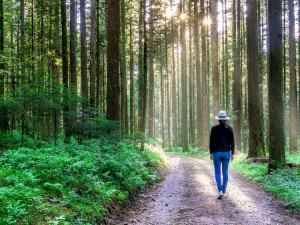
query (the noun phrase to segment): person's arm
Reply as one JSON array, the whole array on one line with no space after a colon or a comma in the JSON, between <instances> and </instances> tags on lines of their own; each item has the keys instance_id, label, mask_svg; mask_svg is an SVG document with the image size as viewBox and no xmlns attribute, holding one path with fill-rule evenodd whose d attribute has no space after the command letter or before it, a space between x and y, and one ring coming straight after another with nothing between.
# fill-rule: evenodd
<instances>
[{"instance_id":1,"label":"person's arm","mask_svg":"<svg viewBox=\"0 0 300 225\"><path fill-rule=\"evenodd\" d=\"M213 148L214 138L214 131L212 127L210 134L210 143L209 147L210 153L210 158L212 159Z\"/></svg>"},{"instance_id":2,"label":"person's arm","mask_svg":"<svg viewBox=\"0 0 300 225\"><path fill-rule=\"evenodd\" d=\"M230 140L232 148L231 151L232 155L234 155L235 151L235 143L233 130L231 127L230 132Z\"/></svg>"}]
</instances>

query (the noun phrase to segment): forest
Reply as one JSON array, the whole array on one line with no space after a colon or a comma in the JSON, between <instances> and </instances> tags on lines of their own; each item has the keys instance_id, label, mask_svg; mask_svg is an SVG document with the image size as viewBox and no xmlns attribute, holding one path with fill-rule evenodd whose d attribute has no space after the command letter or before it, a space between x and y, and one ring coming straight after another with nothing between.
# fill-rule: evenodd
<instances>
[{"instance_id":1,"label":"forest","mask_svg":"<svg viewBox=\"0 0 300 225\"><path fill-rule=\"evenodd\" d=\"M147 184L161 182L160 174L175 157L171 154L184 155L209 159L209 142L211 127L219 123L215 118L221 110L225 110L230 118L227 122L234 130L236 158L230 168L258 183L267 191L287 204L287 208L297 215L300 211L300 156L299 152L300 138L300 0L34 0L0 0L0 224L117 224L116 215L120 219L121 209L132 197L144 191ZM137 224L150 224L148 220Z\"/></svg>"}]
</instances>

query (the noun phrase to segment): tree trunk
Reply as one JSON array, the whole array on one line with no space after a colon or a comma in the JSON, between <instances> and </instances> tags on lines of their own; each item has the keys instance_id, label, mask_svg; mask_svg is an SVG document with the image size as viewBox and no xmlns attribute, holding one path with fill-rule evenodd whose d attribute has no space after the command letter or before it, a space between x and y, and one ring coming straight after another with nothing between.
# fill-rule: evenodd
<instances>
[{"instance_id":1,"label":"tree trunk","mask_svg":"<svg viewBox=\"0 0 300 225\"><path fill-rule=\"evenodd\" d=\"M4 7L3 0L0 0L0 52L1 56L3 55L4 51ZM4 75L2 70L4 69L4 62L1 58L0 65L0 98L2 94L3 96L4 94ZM0 128L4 128L3 127L4 124L2 122L4 121L1 121Z\"/></svg>"},{"instance_id":2,"label":"tree trunk","mask_svg":"<svg viewBox=\"0 0 300 225\"><path fill-rule=\"evenodd\" d=\"M77 16L76 10L77 12L76 5L76 0L71 0L70 11L70 83L73 87L71 88L74 88L74 95L76 95L77 89L77 69L76 71L77 64L76 54L77 34L77 20L76 16Z\"/></svg>"},{"instance_id":3,"label":"tree trunk","mask_svg":"<svg viewBox=\"0 0 300 225\"><path fill-rule=\"evenodd\" d=\"M258 46L257 7L257 2L252 0L247 0L247 51L248 59L247 57L248 77L248 102L249 124L249 148L248 157L256 157L264 155L264 143L263 120L263 112L260 103L260 93L258 84L260 79L259 76L259 60Z\"/></svg>"},{"instance_id":4,"label":"tree trunk","mask_svg":"<svg viewBox=\"0 0 300 225\"><path fill-rule=\"evenodd\" d=\"M203 114L203 128L202 126L203 132L203 138L202 136L203 142L203 146L204 148L208 148L209 130L209 100L208 79L208 64L207 55L206 38L206 28L204 23L202 22L201 24L201 42L202 62L202 98L203 104L202 108ZM201 21L205 20L205 15L204 0L200 0L200 4L201 16L200 15Z\"/></svg>"},{"instance_id":5,"label":"tree trunk","mask_svg":"<svg viewBox=\"0 0 300 225\"><path fill-rule=\"evenodd\" d=\"M68 84L69 80L68 73L68 52L67 45L68 47L67 34L67 23L66 4L66 0L61 0L61 14L62 34L62 61L63 77L64 93L65 91L64 100L64 121L65 137L65 141L66 143L70 142L71 132L70 125L70 121L68 113L69 113L69 105L67 101L68 99L68 90L69 86Z\"/></svg>"},{"instance_id":6,"label":"tree trunk","mask_svg":"<svg viewBox=\"0 0 300 225\"><path fill-rule=\"evenodd\" d=\"M149 131L149 137L152 138L153 138L153 123L154 111L153 107L154 103L154 74L153 55L153 35L154 37L153 28L153 10L152 8L153 4L153 0L150 0L149 11L149 127L148 125Z\"/></svg>"},{"instance_id":7,"label":"tree trunk","mask_svg":"<svg viewBox=\"0 0 300 225\"><path fill-rule=\"evenodd\" d=\"M96 72L96 43L97 19L97 12L96 14L97 7L96 0L91 0L91 26L90 45L90 107L95 107L95 90ZM120 15L117 17L120 18ZM117 65L116 63L115 66Z\"/></svg>"},{"instance_id":8,"label":"tree trunk","mask_svg":"<svg viewBox=\"0 0 300 225\"><path fill-rule=\"evenodd\" d=\"M219 109L219 75L218 48L218 0L211 0L211 18L212 22L211 29L211 47L212 67L212 71L213 91L213 110L214 116L218 115ZM216 125L217 121L215 121Z\"/></svg>"},{"instance_id":9,"label":"tree trunk","mask_svg":"<svg viewBox=\"0 0 300 225\"><path fill-rule=\"evenodd\" d=\"M202 107L202 97L204 97L204 91L202 95L201 90L201 85L200 64L200 60L199 39L199 27L198 23L199 19L198 4L198 0L194 0L194 41L195 51L196 71L197 92L197 117L196 115L197 121L197 130L198 148L200 149L203 145L205 139L204 134L204 130L202 126L203 126L204 121L202 113L203 111L201 105ZM202 13L201 15L201 20L202 22L203 17ZM202 72L202 77L204 74L202 70ZM201 22L201 27L202 27L202 23Z\"/></svg>"},{"instance_id":10,"label":"tree trunk","mask_svg":"<svg viewBox=\"0 0 300 225\"><path fill-rule=\"evenodd\" d=\"M107 75L108 73L107 80L107 119L111 120L115 120L120 121L120 87L119 82L120 76L119 72L120 66L120 51L119 47L120 29L120 0L111 0L107 2Z\"/></svg>"},{"instance_id":11,"label":"tree trunk","mask_svg":"<svg viewBox=\"0 0 300 225\"><path fill-rule=\"evenodd\" d=\"M130 133L132 134L134 133L135 121L135 113L134 108L135 104L134 89L134 79L133 75L134 71L134 66L133 47L133 41L132 22L132 18L130 18L130 44L129 42L130 48L130 86Z\"/></svg>"},{"instance_id":12,"label":"tree trunk","mask_svg":"<svg viewBox=\"0 0 300 225\"><path fill-rule=\"evenodd\" d=\"M177 104L176 97L177 93L176 86L176 74L175 63L176 65L175 59L175 55L174 46L175 42L174 37L175 33L174 32L174 18L172 15L171 22L171 30L172 28L171 35L172 53L172 101L173 127L173 146L176 147L177 147L177 138L178 140L177 133ZM173 10L172 0L171 1L171 6Z\"/></svg>"},{"instance_id":13,"label":"tree trunk","mask_svg":"<svg viewBox=\"0 0 300 225\"><path fill-rule=\"evenodd\" d=\"M122 0L121 3L121 52L121 101L121 120L124 127L126 134L128 131L128 121L127 102L127 88L126 69L126 26L125 13L126 15L125 8L125 0Z\"/></svg>"},{"instance_id":14,"label":"tree trunk","mask_svg":"<svg viewBox=\"0 0 300 225\"><path fill-rule=\"evenodd\" d=\"M181 51L181 74L182 94L182 100L181 104L182 110L181 118L182 126L182 147L183 151L187 151L188 149L188 134L187 125L188 121L187 116L187 87L186 66L186 39L185 35L186 29L185 21L185 17L180 19L180 31ZM184 4L184 0L180 0L179 10L182 16L185 14Z\"/></svg>"},{"instance_id":15,"label":"tree trunk","mask_svg":"<svg viewBox=\"0 0 300 225\"><path fill-rule=\"evenodd\" d=\"M144 0L139 0L139 20L138 24L139 28L139 50L138 57L139 55L138 62L138 130L141 131L142 131L143 118L143 86L144 82L143 69L143 10Z\"/></svg>"},{"instance_id":16,"label":"tree trunk","mask_svg":"<svg viewBox=\"0 0 300 225\"><path fill-rule=\"evenodd\" d=\"M24 25L25 21L24 17L25 11L25 5L24 0L21 0L20 16L21 20L21 28L20 26L21 32L21 72L22 82L24 85L25 81L25 63L25 29Z\"/></svg>"},{"instance_id":17,"label":"tree trunk","mask_svg":"<svg viewBox=\"0 0 300 225\"><path fill-rule=\"evenodd\" d=\"M290 67L289 65L290 73L290 95L289 126L289 144L290 152L294 152L297 151L297 124L298 126L297 119L297 90L296 69L296 56L295 35L295 19L294 4L294 0L288 0L289 14L289 51Z\"/></svg>"},{"instance_id":18,"label":"tree trunk","mask_svg":"<svg viewBox=\"0 0 300 225\"><path fill-rule=\"evenodd\" d=\"M88 87L87 68L87 52L86 33L86 17L85 0L80 0L80 27L81 33L80 31L81 41L81 90L84 96L84 97L88 98ZM87 104L85 103L84 105L86 106Z\"/></svg>"},{"instance_id":19,"label":"tree trunk","mask_svg":"<svg viewBox=\"0 0 300 225\"><path fill-rule=\"evenodd\" d=\"M282 0L268 0L268 36L269 43L268 44L268 87L269 115L268 136L269 160L269 172L273 169L280 168L286 165L285 154L284 122L283 97L283 87L282 64Z\"/></svg>"}]
</instances>

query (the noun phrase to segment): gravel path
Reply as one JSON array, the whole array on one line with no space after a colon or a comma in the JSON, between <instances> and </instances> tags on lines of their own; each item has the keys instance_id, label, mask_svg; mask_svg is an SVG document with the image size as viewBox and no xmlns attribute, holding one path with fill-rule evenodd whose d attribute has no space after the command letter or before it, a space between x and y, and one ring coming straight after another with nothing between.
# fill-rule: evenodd
<instances>
[{"instance_id":1,"label":"gravel path","mask_svg":"<svg viewBox=\"0 0 300 225\"><path fill-rule=\"evenodd\" d=\"M197 158L173 154L167 154L167 162L168 166L164 174L164 181L159 184L138 203L135 209L130 214L131 216L118 224L165 225L178 224L294 224L300 224L300 219L299 215L291 215L287 213L282 203L274 198L256 185L245 179L233 171L229 171L229 181L226 196L221 200L217 200L217 191L215 182L212 162Z\"/></svg>"}]
</instances>

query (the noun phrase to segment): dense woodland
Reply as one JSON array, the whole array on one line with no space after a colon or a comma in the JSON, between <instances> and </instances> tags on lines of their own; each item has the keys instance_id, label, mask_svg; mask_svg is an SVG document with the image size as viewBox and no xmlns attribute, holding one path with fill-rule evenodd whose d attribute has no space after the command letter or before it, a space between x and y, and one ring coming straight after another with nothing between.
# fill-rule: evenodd
<instances>
[{"instance_id":1,"label":"dense woodland","mask_svg":"<svg viewBox=\"0 0 300 225\"><path fill-rule=\"evenodd\" d=\"M97 121L104 120L120 121L118 129L122 130L121 136L139 133L160 141L164 147L169 149L181 147L186 152L190 146L203 150L207 150L210 129L216 122L213 117L221 110L226 110L230 118L229 124L233 126L237 150L247 152L248 157L257 157L269 154L269 163L270 169L285 166L285 151L298 152L299 122L300 50L300 1L288 0L132 0L0 0L0 52L1 56L0 73L0 127L2 134L1 147L5 148L5 140L15 132L20 132L22 139L26 135L38 140L55 142L62 137L67 144L73 138L80 143L84 139L93 137ZM144 137L140 148L144 148Z\"/></svg>"}]
</instances>

